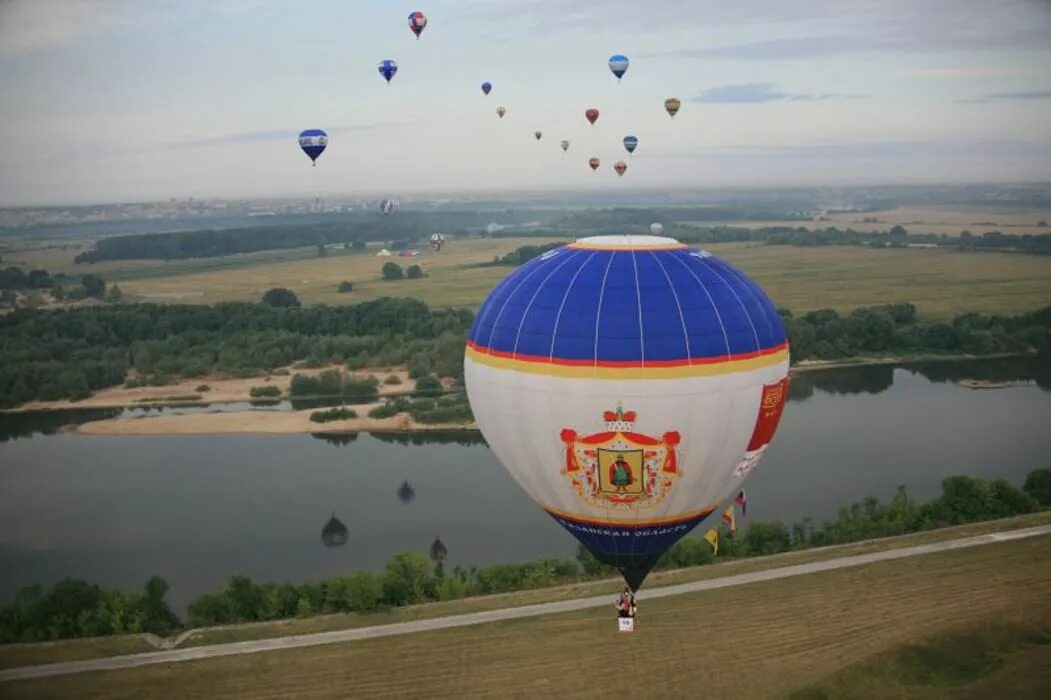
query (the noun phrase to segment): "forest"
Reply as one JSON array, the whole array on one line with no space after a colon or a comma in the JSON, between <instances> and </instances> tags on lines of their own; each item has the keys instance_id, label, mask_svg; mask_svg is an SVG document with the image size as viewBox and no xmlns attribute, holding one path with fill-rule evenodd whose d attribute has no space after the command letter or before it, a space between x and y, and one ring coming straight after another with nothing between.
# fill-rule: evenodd
<instances>
[{"instance_id":1,"label":"forest","mask_svg":"<svg viewBox=\"0 0 1051 700\"><path fill-rule=\"evenodd\" d=\"M326 613L371 612L407 605L530 589L615 576L615 572L580 546L576 559L550 558L519 564L497 564L481 567L456 566L446 572L443 560L419 551L394 553L381 572L360 571L314 583L256 583L246 576L234 575L215 592L203 594L190 603L187 624L192 627L304 617ZM663 555L656 568L680 568L903 534L1030 513L1051 507L1051 469L1035 469L1029 473L1020 490L1004 479L992 480L956 475L942 480L940 496L923 502L913 500L902 486L886 504L873 496L839 509L837 517L817 524L807 517L789 525L779 520L752 520L735 533L722 529L717 556L708 543L696 535L683 538ZM146 584L145 593L105 591L82 580L64 579L45 592L39 585L21 590L12 604L0 609L0 644L140 632L165 633L182 626L163 599L168 585L156 576Z\"/></svg>"},{"instance_id":2,"label":"forest","mask_svg":"<svg viewBox=\"0 0 1051 700\"><path fill-rule=\"evenodd\" d=\"M0 317L0 407L12 407L31 400L79 399L99 389L125 384L162 386L178 379L219 374L232 377L256 376L298 363L307 368L339 363L351 370L407 364L413 378L433 375L461 378L464 343L474 315L468 310L431 309L420 300L384 298L346 306L276 307L265 304L227 303L212 306L133 304L51 311L19 310ZM1051 307L1013 316L963 314L948 322L922 320L912 303L859 308L844 314L829 308L797 316L787 310L781 311L791 345L792 362L810 359L825 360L884 354L957 353L980 354L1051 350Z\"/></svg>"}]
</instances>

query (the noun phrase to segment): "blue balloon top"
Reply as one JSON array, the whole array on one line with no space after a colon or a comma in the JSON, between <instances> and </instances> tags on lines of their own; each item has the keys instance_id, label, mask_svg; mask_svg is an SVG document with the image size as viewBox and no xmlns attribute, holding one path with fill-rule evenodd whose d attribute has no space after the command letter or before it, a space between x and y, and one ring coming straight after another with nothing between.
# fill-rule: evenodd
<instances>
[{"instance_id":1,"label":"blue balloon top","mask_svg":"<svg viewBox=\"0 0 1051 700\"><path fill-rule=\"evenodd\" d=\"M629 57L619 54L617 54L610 57L608 63L610 70L618 79L622 78L628 69L630 62Z\"/></svg>"},{"instance_id":2,"label":"blue balloon top","mask_svg":"<svg viewBox=\"0 0 1051 700\"><path fill-rule=\"evenodd\" d=\"M786 333L774 304L752 280L723 260L667 238L651 236L602 236L579 241L549 252L516 269L494 289L479 310L467 342L475 351L528 362L613 367L673 366L744 359L778 353L786 347Z\"/></svg>"},{"instance_id":3,"label":"blue balloon top","mask_svg":"<svg viewBox=\"0 0 1051 700\"><path fill-rule=\"evenodd\" d=\"M308 129L303 131L299 134L298 141L301 148L313 162L320 156L327 146L328 138L326 132L320 129Z\"/></svg>"},{"instance_id":4,"label":"blue balloon top","mask_svg":"<svg viewBox=\"0 0 1051 700\"><path fill-rule=\"evenodd\" d=\"M389 83L398 70L398 64L392 59L384 59L378 66L378 71L386 80Z\"/></svg>"}]
</instances>

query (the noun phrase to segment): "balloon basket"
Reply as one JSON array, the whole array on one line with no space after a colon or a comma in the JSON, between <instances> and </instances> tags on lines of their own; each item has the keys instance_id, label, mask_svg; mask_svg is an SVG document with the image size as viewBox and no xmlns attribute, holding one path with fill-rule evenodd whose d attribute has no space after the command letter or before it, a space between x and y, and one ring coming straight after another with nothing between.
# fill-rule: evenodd
<instances>
[{"instance_id":1,"label":"balloon basket","mask_svg":"<svg viewBox=\"0 0 1051 700\"><path fill-rule=\"evenodd\" d=\"M635 627L635 622L634 618L626 617L618 618L618 632L633 632Z\"/></svg>"}]
</instances>

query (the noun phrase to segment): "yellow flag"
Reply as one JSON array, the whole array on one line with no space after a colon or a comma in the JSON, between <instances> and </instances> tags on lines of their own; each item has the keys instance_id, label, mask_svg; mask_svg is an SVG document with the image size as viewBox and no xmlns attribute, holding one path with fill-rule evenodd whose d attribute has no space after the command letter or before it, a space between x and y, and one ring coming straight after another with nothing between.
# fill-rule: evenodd
<instances>
[{"instance_id":1,"label":"yellow flag","mask_svg":"<svg viewBox=\"0 0 1051 700\"><path fill-rule=\"evenodd\" d=\"M734 506L731 504L722 515L722 518L729 526L731 534L736 533L736 527Z\"/></svg>"},{"instance_id":2,"label":"yellow flag","mask_svg":"<svg viewBox=\"0 0 1051 700\"><path fill-rule=\"evenodd\" d=\"M710 528L704 536L704 539L708 541L713 548L713 554L717 556L718 548L718 531L714 528Z\"/></svg>"}]
</instances>

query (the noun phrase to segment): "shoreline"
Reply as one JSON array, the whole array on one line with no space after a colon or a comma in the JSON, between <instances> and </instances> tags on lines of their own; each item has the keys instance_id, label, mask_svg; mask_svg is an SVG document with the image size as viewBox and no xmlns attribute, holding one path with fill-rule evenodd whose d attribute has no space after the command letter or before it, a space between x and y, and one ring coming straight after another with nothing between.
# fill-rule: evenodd
<instances>
[{"instance_id":1,"label":"shoreline","mask_svg":"<svg viewBox=\"0 0 1051 700\"><path fill-rule=\"evenodd\" d=\"M382 419L368 418L368 412L383 403L377 402L346 406L359 414L358 418L320 423L310 422L310 414L323 408L273 411L248 409L241 411L201 411L196 413L123 416L87 422L67 428L69 432L80 435L138 436L244 434L333 434L367 432L381 432L406 434L445 431L478 432L477 424L473 422L430 424L417 423L406 412ZM195 379L164 387L116 388L103 390L82 401L44 401L32 402L0 413L19 413L76 409L126 409L133 408L195 406L260 401L247 394L251 387L266 383L284 385L282 395L273 401L287 401L288 374L244 379ZM1033 352L984 355L933 355L906 357L884 357L821 361L805 361L789 369L789 375L827 370L924 362L944 362L1027 357ZM366 374L399 376L400 384L380 384L380 398L411 392L416 382L408 378L405 368L380 368ZM199 392L191 399L185 393L206 382L215 386L206 394ZM327 367L301 372L318 373ZM171 400L177 396L187 396L181 400Z\"/></svg>"}]
</instances>

